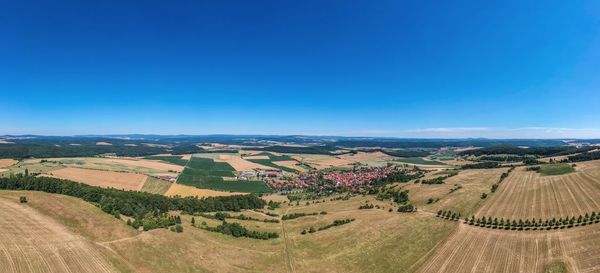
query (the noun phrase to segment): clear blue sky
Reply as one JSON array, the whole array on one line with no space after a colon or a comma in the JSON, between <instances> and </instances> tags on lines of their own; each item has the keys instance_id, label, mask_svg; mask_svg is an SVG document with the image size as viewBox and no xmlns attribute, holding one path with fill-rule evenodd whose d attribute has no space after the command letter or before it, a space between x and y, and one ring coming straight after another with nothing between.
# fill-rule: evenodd
<instances>
[{"instance_id":1,"label":"clear blue sky","mask_svg":"<svg viewBox=\"0 0 600 273\"><path fill-rule=\"evenodd\" d=\"M600 1L594 1L322 1L197 1L23 1L3 1L0 13L0 134L49 134L56 135L122 133L197 134L223 133L341 135L416 137L600 137Z\"/></svg>"}]
</instances>

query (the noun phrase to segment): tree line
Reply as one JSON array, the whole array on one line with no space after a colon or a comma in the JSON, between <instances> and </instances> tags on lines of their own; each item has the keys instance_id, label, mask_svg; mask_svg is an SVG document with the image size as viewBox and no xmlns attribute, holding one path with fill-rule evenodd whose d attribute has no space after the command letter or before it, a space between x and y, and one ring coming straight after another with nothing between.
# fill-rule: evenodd
<instances>
[{"instance_id":1,"label":"tree line","mask_svg":"<svg viewBox=\"0 0 600 273\"><path fill-rule=\"evenodd\" d=\"M318 214L324 215L328 213L324 211L319 212L321 213L316 212L310 213L298 213L286 214L282 216L282 220L290 220L302 217L309 216L320 215Z\"/></svg>"},{"instance_id":2,"label":"tree line","mask_svg":"<svg viewBox=\"0 0 600 273\"><path fill-rule=\"evenodd\" d=\"M239 211L243 209L259 209L264 207L266 202L254 194L217 197L207 197L199 199L192 197L168 197L160 195L142 192L101 188L58 178L26 176L19 174L8 178L0 178L0 189L11 190L30 190L61 194L76 197L92 203L101 208L104 212L112 214L117 213L138 219L142 219L149 214L158 215L174 210L180 210L188 214L192 214L200 212L227 211Z\"/></svg>"},{"instance_id":3,"label":"tree line","mask_svg":"<svg viewBox=\"0 0 600 273\"><path fill-rule=\"evenodd\" d=\"M467 150L459 153L459 155L472 155L476 156L495 155L516 155L523 156L528 155L545 156L543 157L552 156L556 156L572 154L586 152L594 149L591 147L584 147L578 148L574 146L564 146L542 147L534 147L524 148L518 147L511 145L500 145L478 149L471 150Z\"/></svg>"},{"instance_id":4,"label":"tree line","mask_svg":"<svg viewBox=\"0 0 600 273\"><path fill-rule=\"evenodd\" d=\"M223 221L226 219L233 219L251 221L256 221L268 223L279 223L279 219L264 219L262 220L241 214L236 216L231 215L230 213L224 212L216 212L214 215L205 213L198 213L193 215L195 215L210 219L214 219Z\"/></svg>"},{"instance_id":5,"label":"tree line","mask_svg":"<svg viewBox=\"0 0 600 273\"><path fill-rule=\"evenodd\" d=\"M223 234L230 235L234 237L245 237L249 238L266 240L278 238L279 234L276 232L266 232L250 230L243 226L238 223L231 223L223 221L221 225L214 227L205 226L200 228L208 231L221 233Z\"/></svg>"},{"instance_id":6,"label":"tree line","mask_svg":"<svg viewBox=\"0 0 600 273\"><path fill-rule=\"evenodd\" d=\"M333 223L320 227L317 229L315 229L312 225L308 230L304 230L300 233L303 235L309 233L313 233L317 231L322 231L328 229L332 227L344 225L354 221L356 220L353 218L346 218L348 219L334 220Z\"/></svg>"},{"instance_id":7,"label":"tree line","mask_svg":"<svg viewBox=\"0 0 600 273\"><path fill-rule=\"evenodd\" d=\"M584 215L560 218L556 219L556 218L542 220L541 218L535 219L536 218L521 220L523 219L510 219L486 217L485 216L477 218L473 216L470 218L464 218L462 222L470 225L487 228L511 230L545 230L555 229L570 228L578 226L583 226L595 223L600 223L600 212L592 212L591 215L587 213ZM459 221L461 216L460 213L449 211L443 211L441 210L437 212L437 216L446 220Z\"/></svg>"}]
</instances>

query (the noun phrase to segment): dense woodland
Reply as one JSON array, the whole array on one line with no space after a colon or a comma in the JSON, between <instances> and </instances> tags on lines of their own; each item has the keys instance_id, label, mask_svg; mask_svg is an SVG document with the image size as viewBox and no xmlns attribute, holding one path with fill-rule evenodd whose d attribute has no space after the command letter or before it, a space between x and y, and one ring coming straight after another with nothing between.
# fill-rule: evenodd
<instances>
[{"instance_id":1,"label":"dense woodland","mask_svg":"<svg viewBox=\"0 0 600 273\"><path fill-rule=\"evenodd\" d=\"M467 164L462 166L461 168L464 169L485 169L498 168L503 167L497 162L480 162L482 163Z\"/></svg>"},{"instance_id":2,"label":"dense woodland","mask_svg":"<svg viewBox=\"0 0 600 273\"><path fill-rule=\"evenodd\" d=\"M478 149L464 151L458 154L461 155L472 155L476 156L495 155L520 155L518 156L533 155L546 157L549 156L555 156L566 155L590 151L594 147L586 147L578 148L574 146L565 146L543 147L536 147L522 148L510 145L501 145L499 146L495 146Z\"/></svg>"},{"instance_id":3,"label":"dense woodland","mask_svg":"<svg viewBox=\"0 0 600 273\"><path fill-rule=\"evenodd\" d=\"M583 161L596 160L600 159L600 151L595 151L597 152L591 152L583 153L571 156L569 156L567 160L564 161L566 162L579 162Z\"/></svg>"}]
</instances>

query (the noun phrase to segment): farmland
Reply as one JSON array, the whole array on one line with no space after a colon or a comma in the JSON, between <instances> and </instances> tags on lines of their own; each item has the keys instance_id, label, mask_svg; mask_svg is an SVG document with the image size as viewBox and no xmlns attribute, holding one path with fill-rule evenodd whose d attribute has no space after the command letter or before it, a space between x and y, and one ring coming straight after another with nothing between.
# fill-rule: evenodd
<instances>
[{"instance_id":1,"label":"farmland","mask_svg":"<svg viewBox=\"0 0 600 273\"><path fill-rule=\"evenodd\" d=\"M104 238L104 234L98 232L97 228L101 226L109 230L115 231L112 236L126 235L134 233L123 225L119 230L119 222L98 211L98 209L82 201L70 197L64 202L63 197L54 198L47 194L15 192L3 192L0 195L0 247L2 251L0 255L0 265L4 272L123 272L123 265L114 254L107 251L93 242L91 238ZM65 214L64 205L71 211L77 211L76 216L88 216L81 219L67 216L75 225L66 225L64 221ZM18 196L24 194L30 197L31 205L19 204ZM90 221L100 219L90 226L85 221Z\"/></svg>"},{"instance_id":2,"label":"farmland","mask_svg":"<svg viewBox=\"0 0 600 273\"><path fill-rule=\"evenodd\" d=\"M292 158L286 155L276 155L269 153L261 153L259 154L243 158L251 162L265 166L278 169L289 172L296 172L299 170L296 168L286 166L292 161L294 161ZM288 162L281 164L277 164L277 162Z\"/></svg>"},{"instance_id":3,"label":"farmland","mask_svg":"<svg viewBox=\"0 0 600 273\"><path fill-rule=\"evenodd\" d=\"M356 153L350 153L339 155L306 154L288 154L295 160L316 169L341 168L349 169L358 164L377 167L384 166L394 158L383 153L379 152L358 152Z\"/></svg>"},{"instance_id":4,"label":"farmland","mask_svg":"<svg viewBox=\"0 0 600 273\"><path fill-rule=\"evenodd\" d=\"M516 219L549 218L569 217L582 215L600 210L600 178L592 176L582 171L561 175L543 176L535 172L527 171L522 167L516 169L509 176L478 212L475 216L480 216Z\"/></svg>"},{"instance_id":5,"label":"farmland","mask_svg":"<svg viewBox=\"0 0 600 273\"><path fill-rule=\"evenodd\" d=\"M192 157L192 158L182 173L178 178L177 183L194 187L222 191L247 192L265 192L270 191L269 187L262 181L238 181L224 180L223 177L235 177L234 173L235 169L229 164L222 162L216 162L213 160L208 158Z\"/></svg>"},{"instance_id":6,"label":"farmland","mask_svg":"<svg viewBox=\"0 0 600 273\"><path fill-rule=\"evenodd\" d=\"M203 189L184 185L175 183L174 185L169 183L170 187L163 193L166 196L176 196L176 195L184 197L191 196L197 197L220 196L224 196L242 194L247 194L244 192L216 191L217 190Z\"/></svg>"},{"instance_id":7,"label":"farmland","mask_svg":"<svg viewBox=\"0 0 600 273\"><path fill-rule=\"evenodd\" d=\"M432 160L428 160L418 157L411 157L407 158L401 158L396 160L399 162L411 164L420 165L438 165L436 166L442 165L446 165L445 163L438 161Z\"/></svg>"},{"instance_id":8,"label":"farmland","mask_svg":"<svg viewBox=\"0 0 600 273\"><path fill-rule=\"evenodd\" d=\"M115 172L76 168L70 168L70 167L52 171L45 175L62 179L66 179L90 185L108 188L113 188L131 190L141 190L148 177L140 174Z\"/></svg>"},{"instance_id":9,"label":"farmland","mask_svg":"<svg viewBox=\"0 0 600 273\"><path fill-rule=\"evenodd\" d=\"M600 250L600 229L597 225L571 230L547 232L543 233L521 232L510 232L495 230L485 230L465 225L461 225L445 244L437 250L435 254L418 272L507 272L547 272L547 268L556 267L557 262L564 265L566 272L600 272L600 258L597 254Z\"/></svg>"},{"instance_id":10,"label":"farmland","mask_svg":"<svg viewBox=\"0 0 600 273\"><path fill-rule=\"evenodd\" d=\"M174 232L160 226L144 231L128 226L127 221L149 217L168 217L145 212L134 216L126 206L113 208L121 202L106 202L106 198L87 203L73 197L36 192L0 191L0 206L9 208L5 214L21 214L33 219L46 219L38 224L20 217L0 223L0 233L19 238L46 233L42 229L64 229L69 235L59 232L54 236L64 236L70 243L69 248L82 249L74 259L90 259L102 267L89 269L99 272L268 272L522 272L546 273L549 269L570 272L598 272L599 224L591 223L553 229L504 229L478 226L436 217L438 211L451 211L465 217L489 217L518 220L564 218L600 211L600 161L539 164L540 172L527 169L536 165L479 169L462 169L459 165L477 163L458 157L439 165L426 164L434 161L423 158L398 158L379 152L359 151L335 155L319 154L284 154L272 152L243 150L236 153L218 151L183 155L161 154L140 158L111 156L12 160L3 176L19 174L59 177L92 185L153 193L164 196L130 194L147 199L174 197L199 197L210 204L214 198L259 197L248 194L267 192L261 199L276 202L254 210L226 211L228 227L240 224L248 236L236 236L231 233L210 231L224 223L211 211L205 214L202 206L195 212L173 206L167 215L180 217L182 232ZM81 271L77 263L55 264L39 255L62 248L60 239L49 237L51 249L42 243L36 248L14 239L5 248L20 244L21 252L10 251L0 252L0 263L17 265L13 271L23 271L19 263L34 269L24 271L65 271L62 266ZM14 227L22 223L44 226L21 233ZM168 204L179 206L191 200L203 201L190 198ZM28 196L29 203L19 204L20 195ZM263 240L258 235L267 233L277 235ZM242 172L256 174L249 179L241 176ZM397 197L406 190L406 202ZM417 209L401 210L407 203ZM281 166L295 171L281 172ZM59 250L47 257L62 255ZM141 201L130 204L149 204ZM287 217L296 214L304 217Z\"/></svg>"}]
</instances>

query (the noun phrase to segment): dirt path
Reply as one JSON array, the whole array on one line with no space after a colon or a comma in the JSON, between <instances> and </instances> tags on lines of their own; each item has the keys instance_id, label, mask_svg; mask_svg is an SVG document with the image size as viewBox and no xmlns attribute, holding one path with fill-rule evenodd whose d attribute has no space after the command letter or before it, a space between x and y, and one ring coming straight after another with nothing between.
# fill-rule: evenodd
<instances>
[{"instance_id":1,"label":"dirt path","mask_svg":"<svg viewBox=\"0 0 600 273\"><path fill-rule=\"evenodd\" d=\"M24 204L20 204L10 199L0 198L0 267L6 272L118 272L94 244L81 237L74 234L62 225Z\"/></svg>"},{"instance_id":2,"label":"dirt path","mask_svg":"<svg viewBox=\"0 0 600 273\"><path fill-rule=\"evenodd\" d=\"M285 221L283 221L280 217L280 221L282 229L282 233L284 241L284 252L286 256L286 262L288 266L289 270L289 272L296 273L295 268L293 263L292 254L290 248L288 244L288 239L289 241L285 228ZM289 210L289 208L288 207L283 215L287 214Z\"/></svg>"}]
</instances>

